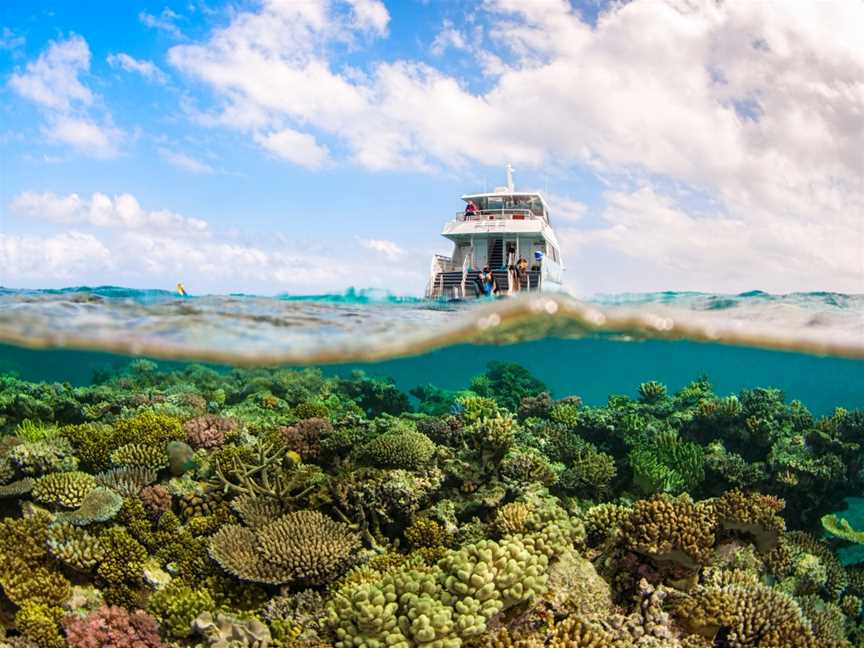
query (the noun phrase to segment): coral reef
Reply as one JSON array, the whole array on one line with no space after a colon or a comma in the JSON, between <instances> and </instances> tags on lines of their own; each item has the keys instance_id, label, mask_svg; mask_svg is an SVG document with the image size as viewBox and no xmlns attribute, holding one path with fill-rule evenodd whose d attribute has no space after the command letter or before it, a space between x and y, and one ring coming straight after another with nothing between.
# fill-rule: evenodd
<instances>
[{"instance_id":1,"label":"coral reef","mask_svg":"<svg viewBox=\"0 0 864 648\"><path fill-rule=\"evenodd\" d=\"M703 377L674 392L655 380L641 383L631 397L613 394L602 407L587 405L575 394L559 399L524 367L499 361L460 390L421 385L406 395L393 381L362 374L331 377L320 371L273 368L218 370L192 365L164 372L155 362L139 360L87 387L36 384L0 375L0 646L172 648L215 646L294 648L708 648L712 646L835 648L864 645L864 570L841 563L864 540L843 500L864 490L864 413L839 409L821 419L774 388L754 388L731 395L717 394Z\"/></svg>"}]
</instances>

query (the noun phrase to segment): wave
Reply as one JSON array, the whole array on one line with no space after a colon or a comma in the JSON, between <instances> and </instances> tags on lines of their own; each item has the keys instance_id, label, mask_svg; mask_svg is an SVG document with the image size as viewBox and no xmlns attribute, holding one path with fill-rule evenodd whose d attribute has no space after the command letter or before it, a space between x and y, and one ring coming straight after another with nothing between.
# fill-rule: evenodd
<instances>
[{"instance_id":1,"label":"wave","mask_svg":"<svg viewBox=\"0 0 864 648\"><path fill-rule=\"evenodd\" d=\"M823 292L776 295L755 291L731 295L685 292L598 295L586 303L565 295L537 295L470 304L432 302L376 290L350 290L343 293L299 296L211 295L183 298L164 290L142 290L105 286L44 290L0 289L0 342L33 348L76 348L168 359L206 361L239 365L316 364L373 361L418 354L458 343L504 344L549 337L572 338L596 336L628 341L650 339L702 341L831 356L864 359L864 296Z\"/></svg>"}]
</instances>

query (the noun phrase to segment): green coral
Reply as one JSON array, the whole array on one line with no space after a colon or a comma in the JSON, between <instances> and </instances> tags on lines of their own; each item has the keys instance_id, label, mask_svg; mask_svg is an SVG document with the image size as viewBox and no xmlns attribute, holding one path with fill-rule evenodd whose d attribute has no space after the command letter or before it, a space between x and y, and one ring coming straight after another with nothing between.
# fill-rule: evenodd
<instances>
[{"instance_id":1,"label":"green coral","mask_svg":"<svg viewBox=\"0 0 864 648\"><path fill-rule=\"evenodd\" d=\"M177 417L145 410L132 416L118 420L114 424L114 438L118 447L127 444L136 444L164 448L168 442L185 440L185 433L182 427L182 423Z\"/></svg>"},{"instance_id":2,"label":"green coral","mask_svg":"<svg viewBox=\"0 0 864 648\"><path fill-rule=\"evenodd\" d=\"M424 434L411 430L388 432L373 439L360 449L359 456L363 460L376 466L411 469L417 469L429 462L435 453L436 445Z\"/></svg>"},{"instance_id":3,"label":"green coral","mask_svg":"<svg viewBox=\"0 0 864 648\"><path fill-rule=\"evenodd\" d=\"M662 492L677 494L684 492L691 492L704 480L704 450L696 443L681 440L673 429L657 433L651 440L640 440L630 452L628 458L633 474L634 484L645 494L652 494Z\"/></svg>"},{"instance_id":4,"label":"green coral","mask_svg":"<svg viewBox=\"0 0 864 648\"><path fill-rule=\"evenodd\" d=\"M69 508L75 508L81 505L85 498L96 486L96 479L90 474L78 471L52 473L39 478L35 483L31 493L34 499L44 504Z\"/></svg>"},{"instance_id":5,"label":"green coral","mask_svg":"<svg viewBox=\"0 0 864 648\"><path fill-rule=\"evenodd\" d=\"M158 471L168 466L168 456L163 445L150 445L142 443L129 443L121 446L112 452L110 458L113 465L125 467L135 467L148 468L155 471Z\"/></svg>"},{"instance_id":6,"label":"green coral","mask_svg":"<svg viewBox=\"0 0 864 648\"><path fill-rule=\"evenodd\" d=\"M78 508L73 511L58 513L56 517L58 521L68 522L75 525L84 526L97 522L104 522L113 518L119 511L122 506L122 497L111 489L100 487L96 487L85 496Z\"/></svg>"},{"instance_id":7,"label":"green coral","mask_svg":"<svg viewBox=\"0 0 864 648\"><path fill-rule=\"evenodd\" d=\"M264 525L254 529L237 525L226 525L209 539L210 556L229 573L243 580L262 583L277 584L296 582L317 585L333 580L346 570L357 558L356 553L360 546L360 538L348 525L335 522L317 511L304 510L286 514Z\"/></svg>"},{"instance_id":8,"label":"green coral","mask_svg":"<svg viewBox=\"0 0 864 648\"><path fill-rule=\"evenodd\" d=\"M97 536L91 534L84 529L68 523L58 523L50 526L48 531L47 546L54 557L64 563L78 570L87 571L96 566L104 558L106 547Z\"/></svg>"},{"instance_id":9,"label":"green coral","mask_svg":"<svg viewBox=\"0 0 864 648\"><path fill-rule=\"evenodd\" d=\"M172 583L167 587L153 594L150 598L147 605L148 611L158 619L163 630L173 637L178 638L188 637L192 632L193 623L198 616L205 612L212 612L216 610L216 605L210 593L205 589L195 588L184 585L176 585Z\"/></svg>"},{"instance_id":10,"label":"green coral","mask_svg":"<svg viewBox=\"0 0 864 648\"><path fill-rule=\"evenodd\" d=\"M853 528L849 521L834 514L829 514L821 517L821 524L824 530L830 535L855 544L864 544L864 531Z\"/></svg>"},{"instance_id":11,"label":"green coral","mask_svg":"<svg viewBox=\"0 0 864 648\"><path fill-rule=\"evenodd\" d=\"M126 528L114 525L103 531L99 537L103 557L96 572L109 583L132 582L139 582L143 573L144 563L148 557L146 549L132 537Z\"/></svg>"},{"instance_id":12,"label":"green coral","mask_svg":"<svg viewBox=\"0 0 864 648\"><path fill-rule=\"evenodd\" d=\"M65 648L67 644L60 631L60 623L66 613L62 608L32 601L26 601L15 614L15 626L22 635L36 644L40 648Z\"/></svg>"}]
</instances>

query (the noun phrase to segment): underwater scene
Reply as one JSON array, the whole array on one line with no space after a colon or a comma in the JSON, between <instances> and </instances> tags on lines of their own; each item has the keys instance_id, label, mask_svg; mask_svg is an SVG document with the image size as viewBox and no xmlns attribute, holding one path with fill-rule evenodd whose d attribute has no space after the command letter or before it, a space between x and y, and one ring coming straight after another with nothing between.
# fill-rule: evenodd
<instances>
[{"instance_id":1,"label":"underwater scene","mask_svg":"<svg viewBox=\"0 0 864 648\"><path fill-rule=\"evenodd\" d=\"M485 301L470 306L358 291L302 298L241 295L181 298L163 291L83 288L52 291L0 290L0 646L20 647L527 648L821 648L864 645L864 298L830 293L712 295L686 292L602 296L586 304L561 295Z\"/></svg>"}]
</instances>

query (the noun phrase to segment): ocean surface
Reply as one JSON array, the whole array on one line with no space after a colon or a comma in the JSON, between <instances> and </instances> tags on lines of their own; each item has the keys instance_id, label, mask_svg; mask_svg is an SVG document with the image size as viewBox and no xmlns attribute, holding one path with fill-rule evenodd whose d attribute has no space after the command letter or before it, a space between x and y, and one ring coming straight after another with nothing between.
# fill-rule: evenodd
<instances>
[{"instance_id":1,"label":"ocean surface","mask_svg":"<svg viewBox=\"0 0 864 648\"><path fill-rule=\"evenodd\" d=\"M111 628L150 647L217 645L229 635L240 646L316 648L453 646L719 646L831 648L864 644L864 295L671 292L596 296L588 300L552 294L466 303L434 302L369 290L305 296L207 295L181 297L169 291L80 286L61 290L0 290L0 634L36 647L111 645ZM27 551L16 557L16 540L26 536Z\"/></svg>"},{"instance_id":2,"label":"ocean surface","mask_svg":"<svg viewBox=\"0 0 864 648\"><path fill-rule=\"evenodd\" d=\"M600 404L612 393L631 394L645 380L659 380L675 390L698 376L708 376L719 393L729 394L758 385L776 386L822 415L835 407L864 408L864 296L822 292L773 295L757 291L733 295L681 292L602 295L583 302L561 295L467 303L432 302L370 290L306 296L207 295L181 298L169 291L79 287L60 290L0 290L0 368L27 379L88 384L94 370L127 364L129 356L149 357L166 363L201 362L221 366L321 366L330 374L361 368L371 375L392 377L404 391L427 381L448 389L462 388L492 360L522 363L551 387L554 397L576 394L589 403Z\"/></svg>"}]
</instances>

